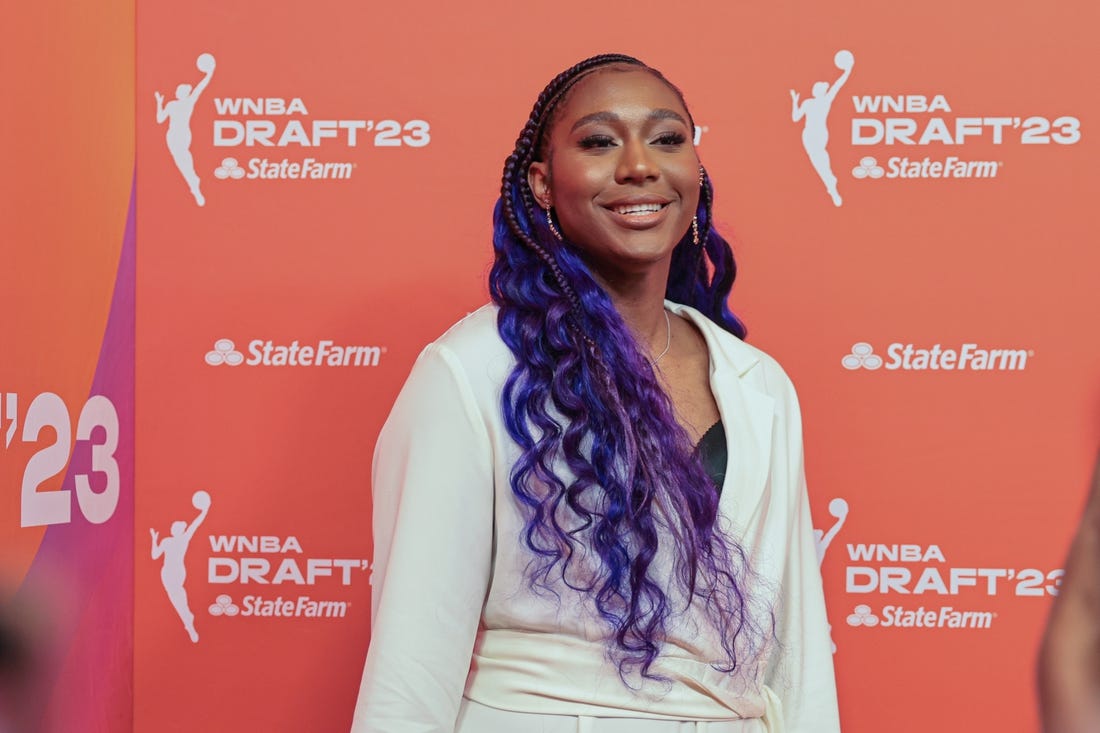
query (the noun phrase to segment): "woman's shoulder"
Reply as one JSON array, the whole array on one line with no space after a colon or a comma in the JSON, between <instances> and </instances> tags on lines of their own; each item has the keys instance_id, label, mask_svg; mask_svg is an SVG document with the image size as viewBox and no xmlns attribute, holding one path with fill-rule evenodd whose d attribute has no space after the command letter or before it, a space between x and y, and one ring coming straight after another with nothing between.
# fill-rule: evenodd
<instances>
[{"instance_id":1,"label":"woman's shoulder","mask_svg":"<svg viewBox=\"0 0 1100 733\"><path fill-rule=\"evenodd\" d=\"M451 326L442 334L425 347L424 354L438 354L467 372L478 374L485 373L487 364L510 363L511 354L500 337L497 326L498 306L489 303L469 313Z\"/></svg>"},{"instance_id":2,"label":"woman's shoulder","mask_svg":"<svg viewBox=\"0 0 1100 733\"><path fill-rule=\"evenodd\" d=\"M431 343L460 353L471 349L478 350L497 343L503 346L497 328L497 319L498 307L494 304L488 303L471 312L453 324Z\"/></svg>"}]
</instances>

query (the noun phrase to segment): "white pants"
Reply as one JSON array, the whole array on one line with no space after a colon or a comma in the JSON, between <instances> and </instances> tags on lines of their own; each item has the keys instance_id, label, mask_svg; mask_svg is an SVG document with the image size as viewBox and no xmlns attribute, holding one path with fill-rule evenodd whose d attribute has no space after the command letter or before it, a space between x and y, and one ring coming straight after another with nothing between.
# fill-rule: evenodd
<instances>
[{"instance_id":1,"label":"white pants","mask_svg":"<svg viewBox=\"0 0 1100 733\"><path fill-rule=\"evenodd\" d=\"M550 715L512 712L489 707L468 699L463 699L459 714L455 733L769 733L769 725L760 718L731 721L677 721L631 718L616 718L581 716Z\"/></svg>"}]
</instances>

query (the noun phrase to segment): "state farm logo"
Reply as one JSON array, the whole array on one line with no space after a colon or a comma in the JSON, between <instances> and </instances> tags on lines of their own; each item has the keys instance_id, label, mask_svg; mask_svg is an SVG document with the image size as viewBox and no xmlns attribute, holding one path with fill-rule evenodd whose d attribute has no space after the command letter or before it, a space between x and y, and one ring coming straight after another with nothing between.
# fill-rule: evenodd
<instances>
[{"instance_id":1,"label":"state farm logo","mask_svg":"<svg viewBox=\"0 0 1100 733\"><path fill-rule=\"evenodd\" d=\"M218 366L222 365L237 366L243 363L244 359L243 354L236 350L234 342L229 339L218 339L214 344L214 348L206 353L205 358L206 363L212 366Z\"/></svg>"},{"instance_id":2,"label":"state farm logo","mask_svg":"<svg viewBox=\"0 0 1100 733\"><path fill-rule=\"evenodd\" d=\"M881 368L892 371L1023 371L1035 354L1033 350L1006 348L984 348L975 343L964 343L957 347L948 348L938 343L928 347L920 347L912 343L894 342L887 347L885 359L874 352L873 346L866 342L856 342L851 348L851 352L842 357L841 364L847 370L877 370Z\"/></svg>"},{"instance_id":3,"label":"state farm logo","mask_svg":"<svg viewBox=\"0 0 1100 733\"><path fill-rule=\"evenodd\" d=\"M271 340L253 339L245 346L248 356L237 350L235 342L231 339L223 338L215 341L212 349L205 353L204 362L211 366L232 366L347 367L377 367L383 355L387 353L387 347L374 345L342 344L330 339L323 339L307 342L294 340L289 343L278 343Z\"/></svg>"},{"instance_id":4,"label":"state farm logo","mask_svg":"<svg viewBox=\"0 0 1100 733\"><path fill-rule=\"evenodd\" d=\"M941 606L937 608L921 606L913 608L897 605L884 606L880 616L875 614L868 604L857 604L846 619L849 626L870 628L879 627L889 629L916 629L920 628L935 629L989 629L998 615L996 612L963 610L957 609L952 606Z\"/></svg>"},{"instance_id":5,"label":"state farm logo","mask_svg":"<svg viewBox=\"0 0 1100 733\"><path fill-rule=\"evenodd\" d=\"M873 348L869 343L863 342L858 342L852 346L851 353L843 357L841 361L843 367L850 370L863 369L875 370L883 366L883 361L881 357L873 353Z\"/></svg>"},{"instance_id":6,"label":"state farm logo","mask_svg":"<svg viewBox=\"0 0 1100 733\"><path fill-rule=\"evenodd\" d=\"M965 161L954 155L935 160L929 157L917 160L911 160L906 157L888 159L889 175L873 156L865 156L852 171L853 177L859 179L899 178L995 178L1003 163L998 161Z\"/></svg>"},{"instance_id":7,"label":"state farm logo","mask_svg":"<svg viewBox=\"0 0 1100 733\"><path fill-rule=\"evenodd\" d=\"M977 143L987 150L990 145L1008 148L1022 145L1055 147L1077 144L1082 139L1080 118L1070 115L1006 114L1032 110L1004 109L984 110L982 115L972 113L957 115L953 105L956 100L943 93L915 94L910 90L861 90L842 98L842 87L851 92L851 77L858 56L844 48L834 55L833 64L839 72L829 71L826 63L818 64L820 79L812 84L811 93L804 100L798 90L791 89L791 120L802 125L801 142L810 163L835 206L842 206L841 189L834 171L837 159L856 181L923 179L993 179L1003 173L1004 159L984 159L966 155L966 145ZM829 117L836 119L836 105L847 107L841 100L851 99L846 134L830 142ZM937 80L928 80L919 86L935 90ZM866 148L876 148L876 155L867 155Z\"/></svg>"},{"instance_id":8,"label":"state farm logo","mask_svg":"<svg viewBox=\"0 0 1100 733\"><path fill-rule=\"evenodd\" d=\"M246 618L254 617L335 618L345 618L351 603L346 601L315 600L308 596L302 595L291 598L285 598L281 595L271 598L260 595L247 595L242 598L243 609L234 603L233 598L227 594L220 594L208 610L210 616L231 618L239 616Z\"/></svg>"},{"instance_id":9,"label":"state farm logo","mask_svg":"<svg viewBox=\"0 0 1100 733\"><path fill-rule=\"evenodd\" d=\"M359 167L363 152L376 148L423 148L431 143L431 125L424 119L397 120L380 115L369 117L358 114L335 114L320 104L307 106L308 96L220 96L213 99L215 118L209 133L193 130L192 117L214 75L218 63L211 53L201 53L194 62L202 77L186 79L176 87L174 98L169 99L159 91L155 91L157 124L167 123L165 140L175 166L198 206L206 205L202 170L211 171L215 180L348 180ZM264 150L262 155L224 155L225 149ZM218 152L193 149L193 140L211 141ZM196 154L200 163L208 157L221 161L214 168L196 167ZM258 80L255 85L268 89L282 87L278 81Z\"/></svg>"},{"instance_id":10,"label":"state farm logo","mask_svg":"<svg viewBox=\"0 0 1100 733\"><path fill-rule=\"evenodd\" d=\"M240 179L244 177L245 173L244 169L239 165L236 158L228 157L223 159L221 164L214 172L215 177L222 180L229 179Z\"/></svg>"},{"instance_id":11,"label":"state farm logo","mask_svg":"<svg viewBox=\"0 0 1100 733\"><path fill-rule=\"evenodd\" d=\"M872 611L870 606L865 604L860 604L855 606L852 614L848 615L846 621L848 625L853 627L866 626L870 627L877 626L880 620Z\"/></svg>"},{"instance_id":12,"label":"state farm logo","mask_svg":"<svg viewBox=\"0 0 1100 733\"><path fill-rule=\"evenodd\" d=\"M859 165L852 169L852 176L858 179L867 178L877 179L883 177L885 170L877 163L877 159L872 156L866 156L860 160Z\"/></svg>"},{"instance_id":13,"label":"state farm logo","mask_svg":"<svg viewBox=\"0 0 1100 733\"><path fill-rule=\"evenodd\" d=\"M227 594L220 594L215 600L215 602L208 607L209 614L213 616L227 616L232 617L240 614L240 609L233 601L232 597Z\"/></svg>"}]
</instances>

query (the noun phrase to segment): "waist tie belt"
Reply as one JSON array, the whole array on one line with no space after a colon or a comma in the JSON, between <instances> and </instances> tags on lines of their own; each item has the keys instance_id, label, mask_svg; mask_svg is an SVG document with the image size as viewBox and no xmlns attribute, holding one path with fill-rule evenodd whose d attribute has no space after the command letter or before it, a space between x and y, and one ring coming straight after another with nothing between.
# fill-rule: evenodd
<instances>
[{"instance_id":1,"label":"waist tie belt","mask_svg":"<svg viewBox=\"0 0 1100 733\"><path fill-rule=\"evenodd\" d=\"M464 698L455 733L782 733L781 723L762 718L722 721L685 721L633 718L556 715L507 711L489 707Z\"/></svg>"},{"instance_id":2,"label":"waist tie belt","mask_svg":"<svg viewBox=\"0 0 1100 733\"><path fill-rule=\"evenodd\" d=\"M596 718L583 716L577 718L576 733L765 733L769 730L762 719L753 719L729 721L673 721L609 718Z\"/></svg>"}]
</instances>

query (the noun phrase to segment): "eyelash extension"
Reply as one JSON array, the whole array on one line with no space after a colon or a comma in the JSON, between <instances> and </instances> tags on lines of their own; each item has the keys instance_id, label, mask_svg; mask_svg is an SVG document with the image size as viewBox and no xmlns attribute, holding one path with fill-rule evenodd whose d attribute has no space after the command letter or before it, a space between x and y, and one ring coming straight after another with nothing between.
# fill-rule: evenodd
<instances>
[{"instance_id":1,"label":"eyelash extension","mask_svg":"<svg viewBox=\"0 0 1100 733\"><path fill-rule=\"evenodd\" d=\"M615 143L614 138L604 135L593 135L583 138L579 143L581 148L586 149L612 147Z\"/></svg>"},{"instance_id":2,"label":"eyelash extension","mask_svg":"<svg viewBox=\"0 0 1100 733\"><path fill-rule=\"evenodd\" d=\"M656 143L662 145L680 145L685 143L687 138L682 133L674 132L669 132L661 135L656 139Z\"/></svg>"},{"instance_id":3,"label":"eyelash extension","mask_svg":"<svg viewBox=\"0 0 1100 733\"><path fill-rule=\"evenodd\" d=\"M589 149L613 147L616 143L613 137L605 135L591 135L582 139L579 144L582 149ZM668 132L660 135L653 142L658 145L667 146L683 145L686 141L686 136L681 133L675 132Z\"/></svg>"}]
</instances>

